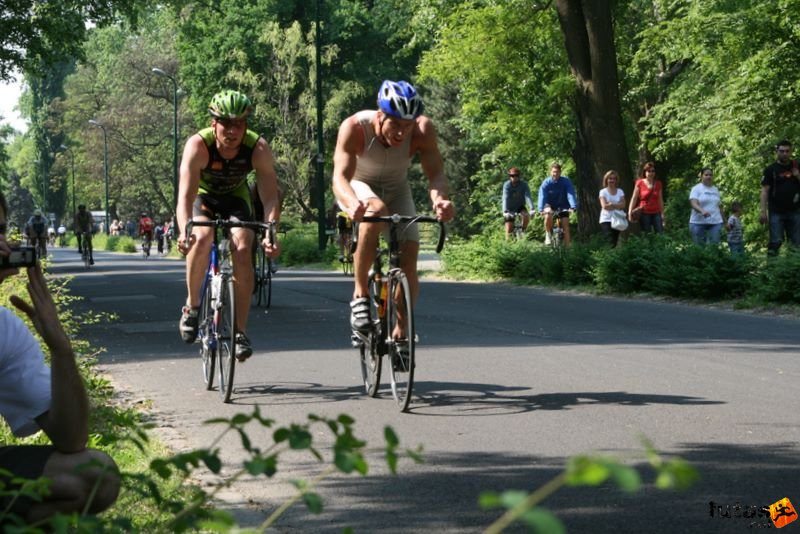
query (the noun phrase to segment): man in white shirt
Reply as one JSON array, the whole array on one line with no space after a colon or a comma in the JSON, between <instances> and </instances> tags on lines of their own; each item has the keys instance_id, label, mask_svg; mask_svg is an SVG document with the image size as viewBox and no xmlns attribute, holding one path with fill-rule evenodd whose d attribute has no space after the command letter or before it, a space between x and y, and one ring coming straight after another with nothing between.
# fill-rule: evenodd
<instances>
[{"instance_id":1,"label":"man in white shirt","mask_svg":"<svg viewBox=\"0 0 800 534\"><path fill-rule=\"evenodd\" d=\"M39 264L27 268L30 303L15 295L11 296L12 304L27 315L51 353L51 368L46 365L41 348L23 321L9 309L0 306L0 414L16 436L21 437L43 430L53 444L49 446L0 446L0 469L26 479L46 478L50 480L49 492L40 503L27 498L0 497L0 507L20 517L29 524L59 513L81 512L98 513L113 504L119 492L120 480L115 462L103 452L87 448L89 402L70 341L59 321L58 314ZM0 260L9 257L12 249L5 237L7 204L0 192ZM6 473L0 472L0 478L7 492L20 489ZM18 268L0 267L0 285L7 278L18 273Z\"/></svg>"}]
</instances>

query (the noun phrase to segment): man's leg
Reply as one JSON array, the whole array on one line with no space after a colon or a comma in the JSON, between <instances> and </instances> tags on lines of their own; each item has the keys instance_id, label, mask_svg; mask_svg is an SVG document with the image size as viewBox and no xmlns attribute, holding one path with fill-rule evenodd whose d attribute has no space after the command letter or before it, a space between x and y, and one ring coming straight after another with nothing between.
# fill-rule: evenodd
<instances>
[{"instance_id":1,"label":"man's leg","mask_svg":"<svg viewBox=\"0 0 800 534\"><path fill-rule=\"evenodd\" d=\"M79 230L79 232L76 232L76 236L78 248L78 252L81 253L82 253L82 234Z\"/></svg>"},{"instance_id":2,"label":"man's leg","mask_svg":"<svg viewBox=\"0 0 800 534\"><path fill-rule=\"evenodd\" d=\"M545 240L545 244L550 244L551 242L553 226L553 215L552 211L544 212L544 218Z\"/></svg>"},{"instance_id":3,"label":"man's leg","mask_svg":"<svg viewBox=\"0 0 800 534\"><path fill-rule=\"evenodd\" d=\"M353 298L350 304L351 310L351 329L359 331L366 331L371 327L368 280L369 271L374 262L378 244L379 236L384 224L380 223L369 223L361 222L358 226L358 243L353 258L354 284ZM366 216L386 215L386 207L380 199L373 197L366 200L367 205Z\"/></svg>"},{"instance_id":4,"label":"man's leg","mask_svg":"<svg viewBox=\"0 0 800 534\"><path fill-rule=\"evenodd\" d=\"M779 214L769 213L769 232L768 255L771 256L776 256L781 246L783 239L783 222Z\"/></svg>"},{"instance_id":5,"label":"man's leg","mask_svg":"<svg viewBox=\"0 0 800 534\"><path fill-rule=\"evenodd\" d=\"M563 240L566 247L571 247L571 237L569 217L560 217L561 226L563 233Z\"/></svg>"},{"instance_id":6,"label":"man's leg","mask_svg":"<svg viewBox=\"0 0 800 534\"><path fill-rule=\"evenodd\" d=\"M529 226L530 217L527 211L528 210L523 209L520 213L521 213L522 221L522 228L523 232L527 230L528 224Z\"/></svg>"},{"instance_id":7,"label":"man's leg","mask_svg":"<svg viewBox=\"0 0 800 534\"><path fill-rule=\"evenodd\" d=\"M88 246L89 252L90 264L94 264L93 255L93 247L92 236L91 234L87 234L86 239L86 245Z\"/></svg>"},{"instance_id":8,"label":"man's leg","mask_svg":"<svg viewBox=\"0 0 800 534\"><path fill-rule=\"evenodd\" d=\"M235 296L236 330L244 333L247 328L251 297L254 283L254 274L252 262L252 257L254 234L251 230L240 228L233 228L232 233Z\"/></svg>"},{"instance_id":9,"label":"man's leg","mask_svg":"<svg viewBox=\"0 0 800 534\"><path fill-rule=\"evenodd\" d=\"M207 271L210 251L213 243L213 228L201 227L193 227L192 234L196 240L186 257L186 273L187 295L186 304L182 309L182 313L179 328L183 341L187 343L193 343L197 337L198 323L198 316L201 297L200 293L205 275Z\"/></svg>"},{"instance_id":10,"label":"man's leg","mask_svg":"<svg viewBox=\"0 0 800 534\"><path fill-rule=\"evenodd\" d=\"M794 247L800 247L800 211L796 211L787 215L787 227L788 238Z\"/></svg>"}]
</instances>

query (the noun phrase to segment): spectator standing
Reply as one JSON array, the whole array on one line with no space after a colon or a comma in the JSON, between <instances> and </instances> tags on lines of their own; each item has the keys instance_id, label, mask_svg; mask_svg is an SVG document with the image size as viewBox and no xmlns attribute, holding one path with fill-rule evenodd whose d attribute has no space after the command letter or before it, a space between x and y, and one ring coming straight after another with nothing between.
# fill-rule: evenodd
<instances>
[{"instance_id":1,"label":"spectator standing","mask_svg":"<svg viewBox=\"0 0 800 534\"><path fill-rule=\"evenodd\" d=\"M639 221L642 232L662 233L665 223L663 212L664 208L663 199L663 184L657 177L654 162L648 162L643 166L642 175L635 182L628 213L629 221Z\"/></svg>"},{"instance_id":2,"label":"spectator standing","mask_svg":"<svg viewBox=\"0 0 800 534\"><path fill-rule=\"evenodd\" d=\"M759 219L761 224L769 224L769 232L768 255L776 256L785 238L788 238L793 246L800 247L800 171L797 160L792 160L792 143L787 140L782 140L776 146L776 162L765 168L761 182L762 188L760 196L760 214Z\"/></svg>"},{"instance_id":3,"label":"spectator standing","mask_svg":"<svg viewBox=\"0 0 800 534\"><path fill-rule=\"evenodd\" d=\"M14 499L7 495L0 498L0 510L9 511L25 519L29 524L46 519L57 513L83 512L98 513L113 504L119 492L120 480L114 461L103 452L87 448L89 401L78 370L70 341L59 320L56 308L39 264L27 269L30 304L17 296L10 297L12 304L27 315L50 351L51 367L47 366L39 344L20 318L4 307L0 307L0 413L16 437L28 436L42 429L53 444L44 446L32 445L0 446L0 468L24 479L48 478L51 482L49 494L37 502L25 497ZM0 193L0 256L9 256L11 248L5 238L7 209L5 198ZM8 477L0 474L0 485L7 491L19 490L20 484ZM17 274L18 268L0 270L0 285L8 277Z\"/></svg>"},{"instance_id":4,"label":"spectator standing","mask_svg":"<svg viewBox=\"0 0 800 534\"><path fill-rule=\"evenodd\" d=\"M528 183L520 179L520 170L516 167L511 167L508 171L508 175L509 179L504 183L502 193L502 211L505 224L505 235L508 240L513 230L514 218L517 213L521 214L522 220L522 227L523 233L527 228L530 220L529 211L532 211L534 206L530 189Z\"/></svg>"},{"instance_id":5,"label":"spectator standing","mask_svg":"<svg viewBox=\"0 0 800 534\"><path fill-rule=\"evenodd\" d=\"M613 248L616 247L618 242L620 231L612 228L612 212L616 210L626 210L626 204L624 191L618 187L619 180L619 176L617 172L613 170L609 170L604 174L603 181L604 188L599 192L599 201L601 206L601 210L599 220L601 230Z\"/></svg>"},{"instance_id":6,"label":"spectator standing","mask_svg":"<svg viewBox=\"0 0 800 534\"><path fill-rule=\"evenodd\" d=\"M740 255L744 254L744 247L743 228L741 218L742 206L740 202L736 201L731 204L731 214L727 221L726 227L727 233L727 240L731 254L734 255Z\"/></svg>"},{"instance_id":7,"label":"spectator standing","mask_svg":"<svg viewBox=\"0 0 800 534\"><path fill-rule=\"evenodd\" d=\"M693 242L698 245L713 244L718 244L720 240L721 229L724 221L721 211L721 202L719 189L713 183L713 170L707 167L700 171L700 182L691 189L689 196L689 200L692 208L689 223L690 230Z\"/></svg>"}]
</instances>

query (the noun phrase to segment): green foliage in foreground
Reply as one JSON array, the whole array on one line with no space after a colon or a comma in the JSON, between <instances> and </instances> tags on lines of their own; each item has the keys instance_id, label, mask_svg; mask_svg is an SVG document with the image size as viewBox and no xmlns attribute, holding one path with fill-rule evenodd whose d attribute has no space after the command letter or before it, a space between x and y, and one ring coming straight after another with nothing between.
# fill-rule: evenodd
<instances>
[{"instance_id":1,"label":"green foliage in foreground","mask_svg":"<svg viewBox=\"0 0 800 534\"><path fill-rule=\"evenodd\" d=\"M795 274L800 271L800 252L784 247L780 255L769 260L761 253L736 257L731 255L726 245L702 247L665 235L630 236L616 248L609 248L603 241L575 242L570 249L556 249L531 241L509 241L496 237L451 242L445 249L442 256L445 274L454 278L469 279L510 280L522 283L586 288L591 287L602 293L628 295L644 293L670 297L707 301L734 300L741 306L763 306L773 304L800 305L800 280Z\"/></svg>"},{"instance_id":2,"label":"green foliage in foreground","mask_svg":"<svg viewBox=\"0 0 800 534\"><path fill-rule=\"evenodd\" d=\"M480 495L480 505L484 508L507 508L506 512L485 530L485 534L498 534L516 522L521 522L534 531L551 534L561 534L566 532L565 525L553 514L537 505L563 486L599 486L609 480L623 491L629 493L637 492L642 484L640 474L635 468L608 457L599 455L581 455L569 459L568 463L564 471L530 494L520 491L506 491L501 494L486 492ZM697 471L682 459L678 458L664 460L646 438L641 438L648 463L655 473L654 487L663 490L684 490L693 485L700 477Z\"/></svg>"}]
</instances>

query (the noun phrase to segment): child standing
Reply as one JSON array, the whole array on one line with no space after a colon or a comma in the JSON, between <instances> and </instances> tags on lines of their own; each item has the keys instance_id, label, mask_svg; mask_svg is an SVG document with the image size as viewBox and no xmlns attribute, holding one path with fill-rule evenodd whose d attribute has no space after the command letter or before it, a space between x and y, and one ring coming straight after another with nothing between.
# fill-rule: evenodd
<instances>
[{"instance_id":1,"label":"child standing","mask_svg":"<svg viewBox=\"0 0 800 534\"><path fill-rule=\"evenodd\" d=\"M736 256L744 254L744 244L742 223L740 217L742 210L742 206L740 202L736 201L732 203L731 208L732 213L728 219L726 224L727 234L727 241L732 255Z\"/></svg>"}]
</instances>

